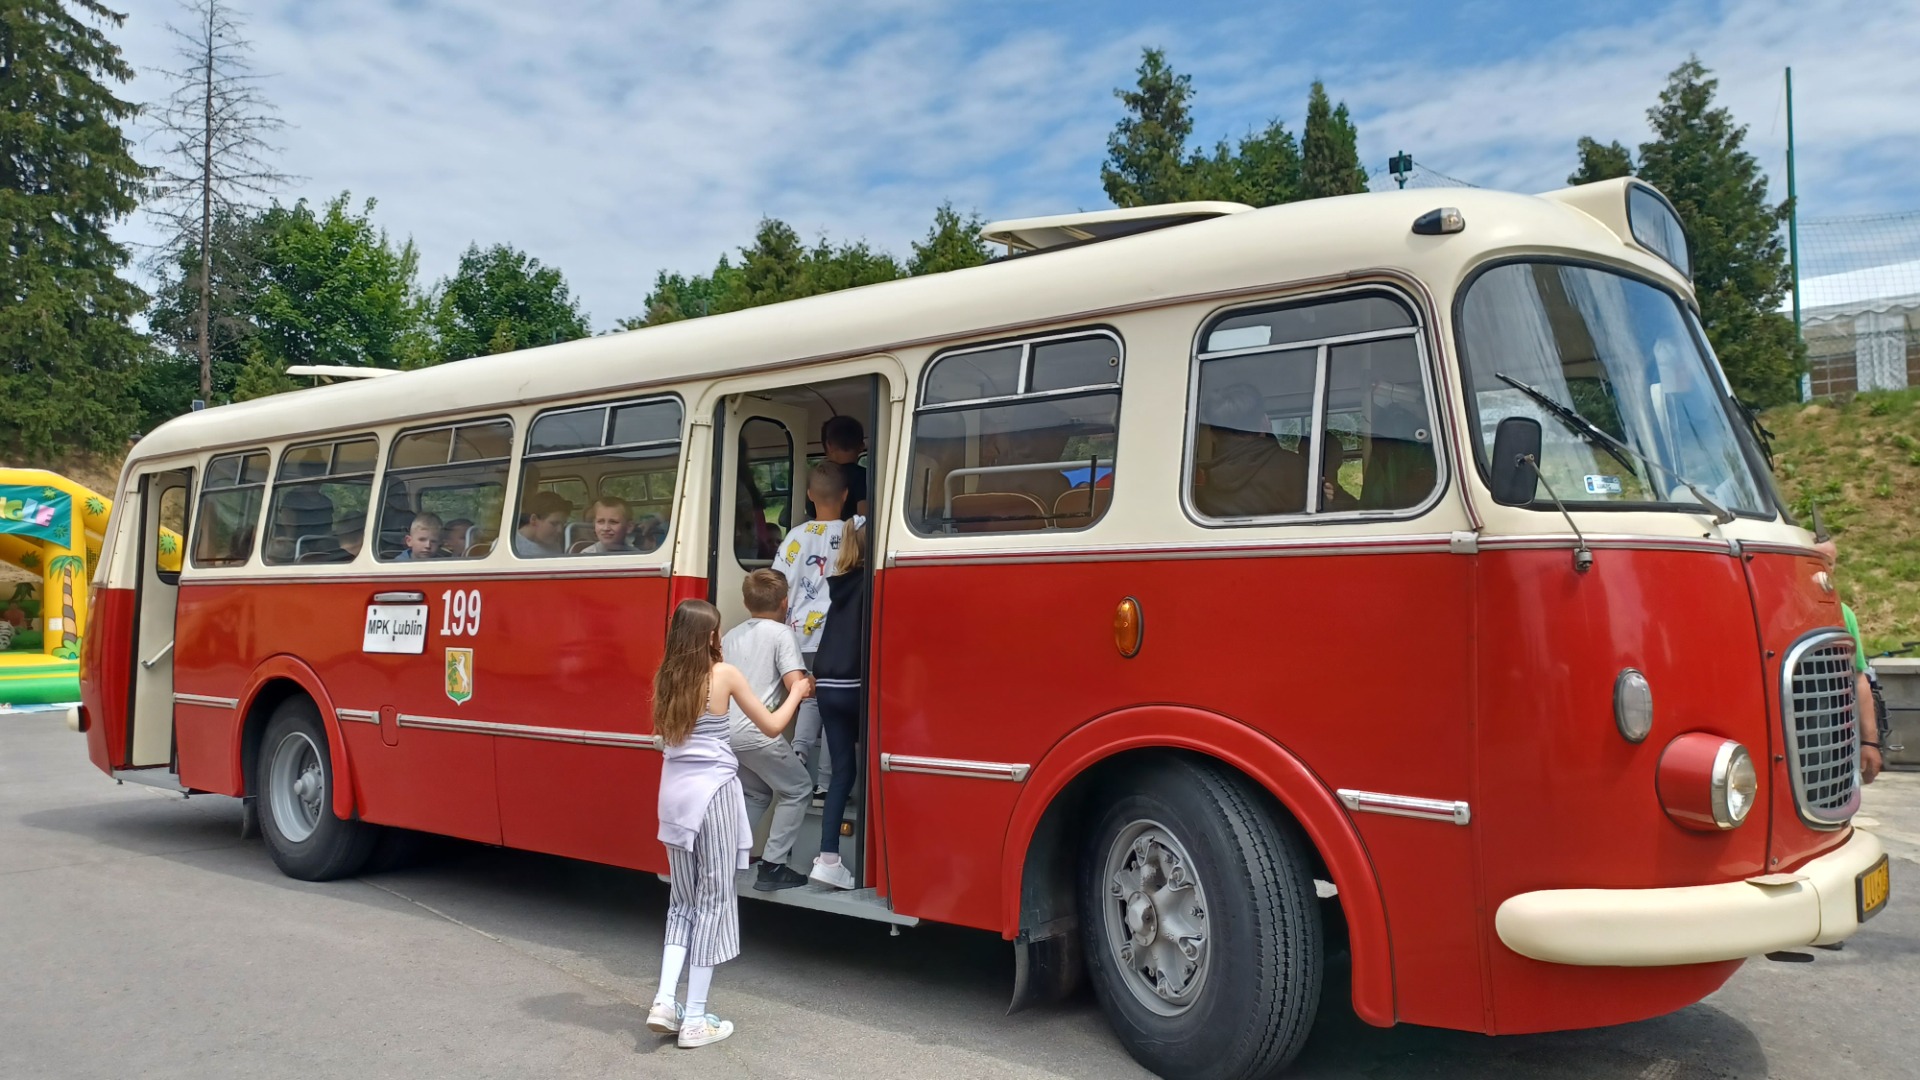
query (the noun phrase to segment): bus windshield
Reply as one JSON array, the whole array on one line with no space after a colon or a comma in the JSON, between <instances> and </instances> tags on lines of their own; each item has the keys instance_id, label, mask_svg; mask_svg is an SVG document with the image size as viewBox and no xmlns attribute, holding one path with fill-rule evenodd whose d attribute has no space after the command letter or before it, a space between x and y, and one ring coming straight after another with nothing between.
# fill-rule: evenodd
<instances>
[{"instance_id":1,"label":"bus windshield","mask_svg":"<svg viewBox=\"0 0 1920 1080\"><path fill-rule=\"evenodd\" d=\"M1565 503L1620 507L1700 509L1702 504L1679 478L1686 477L1719 505L1747 515L1774 516L1753 469L1747 433L1735 423L1719 377L1678 299L1664 290L1619 273L1559 262L1503 264L1479 275L1465 296L1460 319L1466 378L1480 434L1477 452L1485 469L1499 422L1509 416L1531 416L1542 424L1541 473ZM1656 469L1585 440L1506 379L1533 386L1664 469Z\"/></svg>"}]
</instances>

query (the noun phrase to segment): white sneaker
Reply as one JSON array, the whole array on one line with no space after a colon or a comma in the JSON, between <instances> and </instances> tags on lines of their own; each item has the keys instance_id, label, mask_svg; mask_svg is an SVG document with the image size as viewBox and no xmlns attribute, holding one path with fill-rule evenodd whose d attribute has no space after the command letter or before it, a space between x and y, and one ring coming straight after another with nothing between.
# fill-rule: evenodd
<instances>
[{"instance_id":1,"label":"white sneaker","mask_svg":"<svg viewBox=\"0 0 1920 1080\"><path fill-rule=\"evenodd\" d=\"M684 1018L684 1008L676 1001L655 1001L648 1015L646 1025L649 1031L669 1036L681 1030Z\"/></svg>"},{"instance_id":2,"label":"white sneaker","mask_svg":"<svg viewBox=\"0 0 1920 1080\"><path fill-rule=\"evenodd\" d=\"M855 888L855 881L850 869L843 861L832 864L824 863L817 857L808 876L810 881L827 885L838 889L849 890Z\"/></svg>"},{"instance_id":3,"label":"white sneaker","mask_svg":"<svg viewBox=\"0 0 1920 1080\"><path fill-rule=\"evenodd\" d=\"M733 1022L722 1020L711 1013L703 1016L688 1018L679 1029L678 1046L684 1049L695 1048L724 1040L734 1032Z\"/></svg>"}]
</instances>

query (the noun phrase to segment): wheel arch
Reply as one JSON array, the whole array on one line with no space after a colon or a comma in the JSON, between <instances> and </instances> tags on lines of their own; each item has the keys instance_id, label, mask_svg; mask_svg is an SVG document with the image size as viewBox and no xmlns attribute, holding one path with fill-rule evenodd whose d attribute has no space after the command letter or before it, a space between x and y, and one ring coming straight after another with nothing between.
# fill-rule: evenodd
<instances>
[{"instance_id":1,"label":"wheel arch","mask_svg":"<svg viewBox=\"0 0 1920 1080\"><path fill-rule=\"evenodd\" d=\"M1202 710L1173 706L1148 706L1115 711L1087 723L1054 745L1029 774L1010 820L1003 854L1002 934L1021 944L1022 969L1016 979L1024 988L1029 941L1078 939L1061 931L1076 924L1074 875L1080 826L1089 806L1087 797L1106 770L1153 753L1188 753L1210 759L1237 772L1274 800L1301 827L1337 888L1341 913L1347 923L1352 961L1353 1005L1360 1018L1382 1028L1395 1022L1390 936L1384 902L1366 845L1331 791L1303 762L1270 737L1232 718ZM1066 987L1075 976L1055 970L1056 987ZM1032 999L1016 990L1016 1008Z\"/></svg>"},{"instance_id":2,"label":"wheel arch","mask_svg":"<svg viewBox=\"0 0 1920 1080\"><path fill-rule=\"evenodd\" d=\"M314 701L327 738L329 763L333 779L333 812L340 818L349 819L355 814L354 785L349 755L334 706L317 674L306 664L294 657L282 655L267 659L256 668L241 699L242 728L234 743L232 766L238 779L238 793L249 795L259 747L266 724L280 704L298 693Z\"/></svg>"}]
</instances>

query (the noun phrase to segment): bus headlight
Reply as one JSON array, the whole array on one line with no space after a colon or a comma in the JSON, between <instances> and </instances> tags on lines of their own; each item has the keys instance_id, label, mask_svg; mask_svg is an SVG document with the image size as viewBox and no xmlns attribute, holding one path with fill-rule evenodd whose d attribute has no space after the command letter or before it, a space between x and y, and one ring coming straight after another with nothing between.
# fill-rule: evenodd
<instances>
[{"instance_id":1,"label":"bus headlight","mask_svg":"<svg viewBox=\"0 0 1920 1080\"><path fill-rule=\"evenodd\" d=\"M1614 710L1619 731L1628 742L1637 744L1645 740L1651 731L1653 719L1653 706L1649 682L1643 674L1634 668L1625 668L1617 676L1614 691Z\"/></svg>"},{"instance_id":2,"label":"bus headlight","mask_svg":"<svg viewBox=\"0 0 1920 1080\"><path fill-rule=\"evenodd\" d=\"M1739 742L1697 731L1676 737L1664 750L1657 770L1656 787L1662 807L1677 825L1703 831L1720 831L1738 827L1746 818L1757 799L1757 773L1746 748Z\"/></svg>"}]
</instances>

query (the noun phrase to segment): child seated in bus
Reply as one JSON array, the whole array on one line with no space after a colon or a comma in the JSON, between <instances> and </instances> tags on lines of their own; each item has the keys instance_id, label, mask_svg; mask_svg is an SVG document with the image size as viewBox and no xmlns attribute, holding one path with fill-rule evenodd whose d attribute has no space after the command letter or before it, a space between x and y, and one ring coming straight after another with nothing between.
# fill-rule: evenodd
<instances>
[{"instance_id":1,"label":"child seated in bus","mask_svg":"<svg viewBox=\"0 0 1920 1080\"><path fill-rule=\"evenodd\" d=\"M422 512L415 516L403 541L403 548L395 557L395 561L414 561L431 559L439 556L442 534L444 526L438 515L430 512Z\"/></svg>"},{"instance_id":2,"label":"child seated in bus","mask_svg":"<svg viewBox=\"0 0 1920 1080\"><path fill-rule=\"evenodd\" d=\"M474 523L471 520L464 518L457 518L446 523L442 533L441 550L446 557L466 557L469 544L469 535Z\"/></svg>"},{"instance_id":3,"label":"child seated in bus","mask_svg":"<svg viewBox=\"0 0 1920 1080\"><path fill-rule=\"evenodd\" d=\"M628 503L618 496L606 495L595 500L590 506L591 524L596 538L596 542L585 548L583 554L623 554L634 553L635 549L630 540L634 525Z\"/></svg>"},{"instance_id":4,"label":"child seated in bus","mask_svg":"<svg viewBox=\"0 0 1920 1080\"><path fill-rule=\"evenodd\" d=\"M737 708L767 737L779 736L811 690L804 680L795 685L780 708L770 713L739 670L722 659L719 614L710 603L687 599L676 608L668 629L662 661L654 679L653 724L664 745L658 802L658 837L667 848L670 871L670 895L660 984L646 1021L649 1031L678 1034L678 1046L691 1049L730 1037L735 1026L705 1011L714 967L739 955L740 947L735 870L746 868L752 839L736 757L729 744L730 712ZM690 960L685 1009L675 1000L679 976Z\"/></svg>"},{"instance_id":5,"label":"child seated in bus","mask_svg":"<svg viewBox=\"0 0 1920 1080\"><path fill-rule=\"evenodd\" d=\"M774 813L753 888L757 891L772 891L805 885L808 878L786 865L806 816L812 786L805 766L785 739L766 736L736 707L730 713L732 747L739 760L750 822L757 822L772 808ZM777 708L797 684L805 680L807 670L792 630L787 626L788 586L784 576L768 568L749 573L742 586L743 599L751 617L727 632L721 642L725 660L739 669L767 708Z\"/></svg>"}]
</instances>

